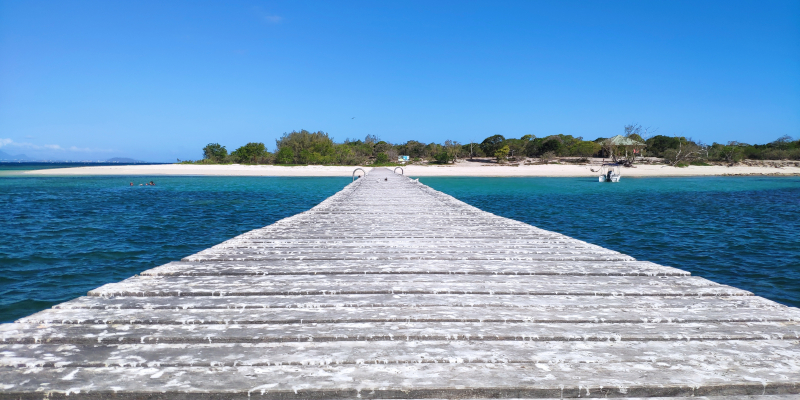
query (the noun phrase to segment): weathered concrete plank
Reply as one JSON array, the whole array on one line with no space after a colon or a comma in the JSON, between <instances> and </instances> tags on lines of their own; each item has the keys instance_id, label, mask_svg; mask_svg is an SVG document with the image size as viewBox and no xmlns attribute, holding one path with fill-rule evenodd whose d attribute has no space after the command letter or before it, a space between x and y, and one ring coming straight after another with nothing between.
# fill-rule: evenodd
<instances>
[{"instance_id":1,"label":"weathered concrete plank","mask_svg":"<svg viewBox=\"0 0 800 400\"><path fill-rule=\"evenodd\" d=\"M642 308L647 309L682 309L689 310L751 308L754 313L763 308L786 310L785 306L757 296L705 297L665 296L594 296L589 303L584 296L550 295L534 296L462 294L353 294L344 295L307 296L303 295L275 296L241 296L209 297L201 296L179 297L104 297L90 296L82 297L54 306L54 309L81 309L85 308L100 309L231 309L237 311L245 309L345 307L467 307L516 308L535 307L552 310L599 309L609 308L616 309Z\"/></svg>"},{"instance_id":2,"label":"weathered concrete plank","mask_svg":"<svg viewBox=\"0 0 800 400\"><path fill-rule=\"evenodd\" d=\"M150 276L253 275L301 275L332 274L400 274L404 275L427 274L523 275L565 275L588 276L690 276L689 272L648 262L632 261L527 261L487 260L480 263L456 261L428 260L423 264L418 261L398 260L387 261L365 260L293 261L273 260L269 262L247 261L172 262L144 272L140 275Z\"/></svg>"},{"instance_id":3,"label":"weathered concrete plank","mask_svg":"<svg viewBox=\"0 0 800 400\"><path fill-rule=\"evenodd\" d=\"M249 396L268 399L387 398L441 397L452 398L491 397L580 397L736 395L771 394L798 394L800 389L793 378L795 366L773 361L746 363L706 362L694 364L661 365L656 363L563 364L427 364L230 367L141 367L69 368L14 369L3 375L12 383L5 385L4 393L12 395L16 392L56 392L52 387L65 387L71 394L113 396L119 398L121 393L161 393L178 394L190 391L198 397L214 393L216 398L244 398ZM731 376L765 376L761 379L731 381Z\"/></svg>"},{"instance_id":4,"label":"weathered concrete plank","mask_svg":"<svg viewBox=\"0 0 800 400\"><path fill-rule=\"evenodd\" d=\"M186 296L265 295L310 294L426 293L553 294L612 295L637 295L751 295L750 292L715 283L699 277L599 276L592 277L519 275L510 280L507 276L485 275L428 275L424 274L403 276L383 275L354 275L319 274L311 275L253 276L243 282L240 277L232 276L160 277L140 276L105 285L88 293L93 296Z\"/></svg>"},{"instance_id":5,"label":"weathered concrete plank","mask_svg":"<svg viewBox=\"0 0 800 400\"><path fill-rule=\"evenodd\" d=\"M326 285L335 286L346 286L363 285L366 281L371 285L384 285L388 286L405 284L416 285L437 284L448 285L457 284L500 287L549 286L585 285L590 286L640 286L663 287L728 287L700 277L692 276L599 276L585 277L554 275L547 276L519 274L512 277L493 274L478 275L474 274L416 274L405 276L400 276L389 274L338 274L334 271L330 273L321 273L310 275L260 275L248 277L244 282L239 276L193 276L189 277L177 276L140 276L127 279L118 283L109 284L102 287L131 286L131 290L137 287L160 285L168 286L177 285L196 286L209 285L217 285L234 287L252 284L269 287L291 286L299 284L318 286Z\"/></svg>"},{"instance_id":6,"label":"weathered concrete plank","mask_svg":"<svg viewBox=\"0 0 800 400\"><path fill-rule=\"evenodd\" d=\"M402 254L360 253L333 255L322 255L286 254L282 255L272 254L259 255L255 254L246 254L233 252L229 254L216 254L187 257L184 261L257 261L290 260L302 261L315 260L321 261L342 260L410 260L423 261L434 260L471 261L484 261L499 260L514 261L518 260L529 261L625 261L634 260L630 257L613 254L568 254L564 253L558 254L540 254L526 253L521 255L515 254L462 254L458 253L444 254Z\"/></svg>"},{"instance_id":7,"label":"weathered concrete plank","mask_svg":"<svg viewBox=\"0 0 800 400\"><path fill-rule=\"evenodd\" d=\"M674 268L636 260L628 255L487 213L388 170L374 170L316 207L124 281L103 286L82 297L0 327L0 398L232 399L257 397L270 399L345 398L529 398L666 396L782 400L800 395L800 311Z\"/></svg>"},{"instance_id":8,"label":"weathered concrete plank","mask_svg":"<svg viewBox=\"0 0 800 400\"><path fill-rule=\"evenodd\" d=\"M430 363L491 363L524 364L629 363L634 362L675 364L680 363L728 362L779 361L800 357L800 347L788 340L732 341L663 342L657 345L647 342L507 342L452 341L312 342L243 344L239 343L196 344L50 345L46 344L26 345L0 345L0 351L4 356L0 361L0 367L117 367L244 366L382 364Z\"/></svg>"},{"instance_id":9,"label":"weathered concrete plank","mask_svg":"<svg viewBox=\"0 0 800 400\"><path fill-rule=\"evenodd\" d=\"M514 323L529 322L552 323L673 323L696 322L800 322L800 310L770 309L700 309L696 310L682 309L610 308L596 309L555 309L547 307L507 308L433 306L435 307L390 307L368 308L363 307L331 308L275 308L258 310L248 309L233 312L229 309L150 310L130 309L75 309L71 310L59 309L46 310L21 319L17 322L32 324L256 324L339 323L430 322L481 322Z\"/></svg>"},{"instance_id":10,"label":"weathered concrete plank","mask_svg":"<svg viewBox=\"0 0 800 400\"><path fill-rule=\"evenodd\" d=\"M278 325L274 324L98 324L94 325L74 324L29 324L17 323L9 327L0 327L0 341L9 344L96 344L201 343L252 343L350 341L438 341L442 340L479 341L641 341L662 342L666 341L789 340L800 340L800 323L791 322L641 323L530 323L408 322L374 323L343 323L323 324L302 323Z\"/></svg>"}]
</instances>

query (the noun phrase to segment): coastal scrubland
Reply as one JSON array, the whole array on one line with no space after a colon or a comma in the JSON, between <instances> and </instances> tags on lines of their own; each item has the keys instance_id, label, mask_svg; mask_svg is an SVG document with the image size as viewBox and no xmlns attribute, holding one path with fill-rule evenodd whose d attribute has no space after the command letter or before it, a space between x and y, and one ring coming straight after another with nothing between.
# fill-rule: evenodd
<instances>
[{"instance_id":1,"label":"coastal scrubland","mask_svg":"<svg viewBox=\"0 0 800 400\"><path fill-rule=\"evenodd\" d=\"M764 144L749 144L734 142L708 144L685 137L648 134L648 130L638 125L627 125L620 135L609 138L602 137L590 140L563 134L540 137L525 135L518 138L508 138L502 135L492 135L479 142L461 143L454 140L428 144L414 140L399 144L388 143L371 134L362 140L347 139L338 143L326 132L295 131L283 134L276 142L274 151L270 152L264 142L250 142L231 151L216 142L203 147L199 160L179 160L177 164L98 166L19 172L24 175L59 175L172 176L191 175L222 176L352 176L355 167L402 167L402 172L410 176L497 176L584 177L597 176L600 164L614 162L624 165L622 175L629 177L756 175L800 175L800 140L785 136Z\"/></svg>"},{"instance_id":2,"label":"coastal scrubland","mask_svg":"<svg viewBox=\"0 0 800 400\"><path fill-rule=\"evenodd\" d=\"M625 164L660 164L681 167L692 165L733 165L752 161L779 160L800 161L800 141L786 135L764 144L749 144L732 141L708 144L681 136L651 135L640 125L627 125L617 138L598 137L592 140L561 134L540 137L525 135L518 138L508 137L498 134L489 136L480 142L461 143L452 139L440 143L411 140L401 143L391 143L381 140L375 135L369 135L362 139L348 139L336 143L329 134L321 131L313 132L302 130L283 134L276 142L274 151L270 152L263 142L250 142L230 151L225 146L211 142L202 149L202 158L193 161L185 160L180 162L196 164L365 165L385 166L398 165L398 157L407 156L402 164L454 164L460 160L476 160L502 163L587 163L595 157Z\"/></svg>"}]
</instances>

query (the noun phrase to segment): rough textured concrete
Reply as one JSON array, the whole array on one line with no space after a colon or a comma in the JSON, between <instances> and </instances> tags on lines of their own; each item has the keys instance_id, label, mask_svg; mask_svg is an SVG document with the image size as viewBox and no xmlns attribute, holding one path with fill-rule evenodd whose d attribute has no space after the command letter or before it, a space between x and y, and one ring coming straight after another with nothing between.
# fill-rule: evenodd
<instances>
[{"instance_id":1,"label":"rough textured concrete","mask_svg":"<svg viewBox=\"0 0 800 400\"><path fill-rule=\"evenodd\" d=\"M679 269L636 260L624 254L487 213L390 171L376 169L309 211L244 234L199 253L92 291L87 295L0 327L0 398L232 399L237 398L506 398L631 397L786 400L800 395L800 311L690 274Z\"/></svg>"}]
</instances>

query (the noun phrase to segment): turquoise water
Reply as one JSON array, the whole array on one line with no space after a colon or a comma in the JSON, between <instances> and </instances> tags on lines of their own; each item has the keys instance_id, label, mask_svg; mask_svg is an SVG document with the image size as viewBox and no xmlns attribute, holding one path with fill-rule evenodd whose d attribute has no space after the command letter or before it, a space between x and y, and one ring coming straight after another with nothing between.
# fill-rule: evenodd
<instances>
[{"instance_id":1,"label":"turquoise water","mask_svg":"<svg viewBox=\"0 0 800 400\"><path fill-rule=\"evenodd\" d=\"M1 177L0 188L0 322L7 322L78 296L105 283L119 281L147 269L176 260L242 233L310 208L347 185L351 178L197 177L57 177L51 178ZM800 178L734 178L676 178L624 179L620 184L602 184L583 178L421 178L422 182L485 210L559 232L648 260L680 268L719 282L740 287L785 304L800 306L800 209ZM154 179L158 186L128 186L129 181L140 183Z\"/></svg>"},{"instance_id":2,"label":"turquoise water","mask_svg":"<svg viewBox=\"0 0 800 400\"><path fill-rule=\"evenodd\" d=\"M44 162L0 162L0 176L4 176L15 175L22 171L47 169L68 168L91 166L111 166L134 165L153 165L159 163L139 163L135 164L121 163L109 163L87 162L76 162L66 163L54 162L50 163Z\"/></svg>"},{"instance_id":3,"label":"turquoise water","mask_svg":"<svg viewBox=\"0 0 800 400\"><path fill-rule=\"evenodd\" d=\"M484 210L593 243L634 256L638 259L676 267L717 282L739 287L787 305L800 306L800 177L684 177L680 178L625 178L618 184L601 184L595 180L579 178L420 178L421 182Z\"/></svg>"},{"instance_id":4,"label":"turquoise water","mask_svg":"<svg viewBox=\"0 0 800 400\"><path fill-rule=\"evenodd\" d=\"M186 256L245 232L309 209L345 186L351 178L173 177L146 178L138 177L91 177L21 178L0 177L0 322L7 322L81 295L102 284L122 280L142 271ZM141 183L154 179L156 186L128 186L130 182Z\"/></svg>"}]
</instances>

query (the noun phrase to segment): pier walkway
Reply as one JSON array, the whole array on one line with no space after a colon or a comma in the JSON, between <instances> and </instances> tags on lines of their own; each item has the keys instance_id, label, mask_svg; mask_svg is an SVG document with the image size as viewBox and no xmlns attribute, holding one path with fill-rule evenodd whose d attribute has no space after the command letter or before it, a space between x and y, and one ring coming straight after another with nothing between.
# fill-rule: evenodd
<instances>
[{"instance_id":1,"label":"pier walkway","mask_svg":"<svg viewBox=\"0 0 800 400\"><path fill-rule=\"evenodd\" d=\"M647 262L569 237L487 213L389 170L375 169L312 209L244 234L196 254L94 290L87 295L0 327L0 399L33 398L205 399L448 398L684 397L790 399L800 392L800 310L781 305L733 287L721 285L678 269Z\"/></svg>"}]
</instances>

